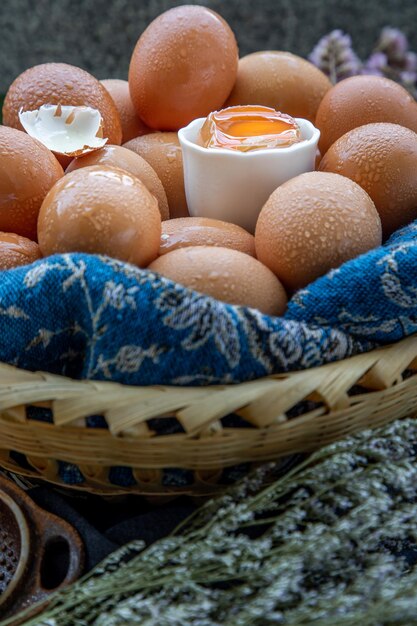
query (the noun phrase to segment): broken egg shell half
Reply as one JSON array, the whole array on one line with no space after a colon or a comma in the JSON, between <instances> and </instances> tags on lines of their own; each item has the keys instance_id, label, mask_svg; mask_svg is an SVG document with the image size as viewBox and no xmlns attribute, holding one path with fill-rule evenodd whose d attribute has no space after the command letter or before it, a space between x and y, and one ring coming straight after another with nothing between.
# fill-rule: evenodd
<instances>
[{"instance_id":1,"label":"broken egg shell half","mask_svg":"<svg viewBox=\"0 0 417 626\"><path fill-rule=\"evenodd\" d=\"M203 217L226 221L239 225L249 232L254 233L259 213L273 191L284 182L301 174L314 170L317 146L321 132L309 121L301 118L294 118L301 131L301 141L286 147L260 149L244 152L222 148L206 148L199 144L200 131L206 118L198 118L185 127L179 130L178 135L183 155L185 189L188 208L192 217Z\"/></svg>"},{"instance_id":2,"label":"broken egg shell half","mask_svg":"<svg viewBox=\"0 0 417 626\"><path fill-rule=\"evenodd\" d=\"M84 106L70 106L45 104L38 109L31 111L19 110L19 119L26 132L32 137L38 140L54 153L71 157L81 156L102 148L108 141L103 135L103 121L100 112L96 109Z\"/></svg>"}]
</instances>

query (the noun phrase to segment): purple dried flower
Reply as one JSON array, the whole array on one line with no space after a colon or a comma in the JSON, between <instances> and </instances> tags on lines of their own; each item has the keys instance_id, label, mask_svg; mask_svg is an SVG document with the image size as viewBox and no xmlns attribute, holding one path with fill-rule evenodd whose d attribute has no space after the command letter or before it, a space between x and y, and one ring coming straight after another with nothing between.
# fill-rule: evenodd
<instances>
[{"instance_id":1,"label":"purple dried flower","mask_svg":"<svg viewBox=\"0 0 417 626\"><path fill-rule=\"evenodd\" d=\"M382 52L374 52L368 59L363 66L362 71L363 74L369 74L379 76L384 76L388 65L387 55Z\"/></svg>"},{"instance_id":2,"label":"purple dried flower","mask_svg":"<svg viewBox=\"0 0 417 626\"><path fill-rule=\"evenodd\" d=\"M309 60L326 74L333 84L347 77L359 74L367 74L386 77L399 83L405 87L416 100L417 98L417 53L410 51L406 35L401 31L392 27L385 27L382 31L377 44L369 58L363 65L353 50L350 36L340 30L335 30L321 38L309 56Z\"/></svg>"},{"instance_id":3,"label":"purple dried flower","mask_svg":"<svg viewBox=\"0 0 417 626\"><path fill-rule=\"evenodd\" d=\"M408 52L405 56L404 70L408 72L417 72L417 54L413 52Z\"/></svg>"},{"instance_id":4,"label":"purple dried flower","mask_svg":"<svg viewBox=\"0 0 417 626\"><path fill-rule=\"evenodd\" d=\"M413 95L416 93L416 89L417 75L415 72L411 72L403 71L404 72L400 72L400 81L404 87L411 91Z\"/></svg>"},{"instance_id":5,"label":"purple dried flower","mask_svg":"<svg viewBox=\"0 0 417 626\"><path fill-rule=\"evenodd\" d=\"M387 56L389 64L398 64L402 63L409 47L409 44L407 38L403 32L398 29L390 27L385 27L382 31L377 45L375 50L384 52Z\"/></svg>"},{"instance_id":6,"label":"purple dried flower","mask_svg":"<svg viewBox=\"0 0 417 626\"><path fill-rule=\"evenodd\" d=\"M379 39L372 54L364 64L362 71L363 74L369 74L386 77L399 83L409 91L413 97L417 98L417 54L408 50L409 46L407 38L400 30L390 27L385 27L382 31Z\"/></svg>"},{"instance_id":7,"label":"purple dried flower","mask_svg":"<svg viewBox=\"0 0 417 626\"><path fill-rule=\"evenodd\" d=\"M359 59L353 50L350 36L344 33L340 30L335 30L321 38L309 56L309 60L328 76L333 84L347 77L356 75L360 72L361 64Z\"/></svg>"}]
</instances>

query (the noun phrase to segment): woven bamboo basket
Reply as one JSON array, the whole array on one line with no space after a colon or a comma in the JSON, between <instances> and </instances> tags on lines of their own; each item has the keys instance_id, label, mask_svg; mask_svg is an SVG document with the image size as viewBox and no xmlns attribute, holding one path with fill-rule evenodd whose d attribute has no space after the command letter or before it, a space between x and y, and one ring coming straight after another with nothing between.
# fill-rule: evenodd
<instances>
[{"instance_id":1,"label":"woven bamboo basket","mask_svg":"<svg viewBox=\"0 0 417 626\"><path fill-rule=\"evenodd\" d=\"M154 494L191 493L199 496L225 489L221 479L224 469L241 464L254 464L308 452L365 428L376 427L417 412L417 336L412 336L395 344L341 361L304 371L267 377L243 384L192 388L162 386L156 387L131 387L109 382L79 381L46 373L24 371L4 364L0 364L0 466L11 472L65 486L59 472L60 462L75 464L83 475L83 482L71 488L106 495L114 495L123 493ZM166 468L186 470L192 479L186 487L167 485L163 479ZM108 476L115 465L131 469L134 484L126 487L112 484ZM49 423L28 418L29 408L42 407L49 409L53 422ZM108 428L86 428L86 418L92 415L103 415ZM178 432L163 434L154 430L155 418L159 424L176 422Z\"/></svg>"}]
</instances>

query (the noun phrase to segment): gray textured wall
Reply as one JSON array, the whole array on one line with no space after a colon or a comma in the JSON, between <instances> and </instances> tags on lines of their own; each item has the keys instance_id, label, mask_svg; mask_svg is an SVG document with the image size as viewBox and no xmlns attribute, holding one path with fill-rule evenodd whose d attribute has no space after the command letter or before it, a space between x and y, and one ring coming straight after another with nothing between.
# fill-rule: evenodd
<instances>
[{"instance_id":1,"label":"gray textured wall","mask_svg":"<svg viewBox=\"0 0 417 626\"><path fill-rule=\"evenodd\" d=\"M48 61L62 61L81 66L100 78L111 77L126 78L131 51L141 32L152 19L164 10L187 2L164 0L0 0L0 93L6 91L9 84L21 71L35 64ZM360 0L262 0L249 2L241 0L199 0L198 4L210 7L222 14L235 31L242 54L261 49L285 49L304 55L309 52L320 36L334 28L341 28L350 32L359 55L368 54L381 28L386 25L402 27L410 39L413 49L417 50L417 0L383 0L368 2ZM187 4L197 4L191 0Z\"/></svg>"}]
</instances>

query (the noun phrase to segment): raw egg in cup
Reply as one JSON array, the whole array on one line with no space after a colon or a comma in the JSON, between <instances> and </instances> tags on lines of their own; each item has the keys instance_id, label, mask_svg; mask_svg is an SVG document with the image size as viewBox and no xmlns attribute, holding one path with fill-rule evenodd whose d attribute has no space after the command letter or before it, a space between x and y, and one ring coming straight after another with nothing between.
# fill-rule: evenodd
<instances>
[{"instance_id":1,"label":"raw egg in cup","mask_svg":"<svg viewBox=\"0 0 417 626\"><path fill-rule=\"evenodd\" d=\"M238 225L253 233L262 207L270 195L279 185L300 174L314 170L316 153L320 132L308 120L292 117L268 107L247 105L231 107L212 113L206 118L198 118L177 133L183 153L185 189L189 211L192 216L224 220Z\"/></svg>"}]
</instances>

